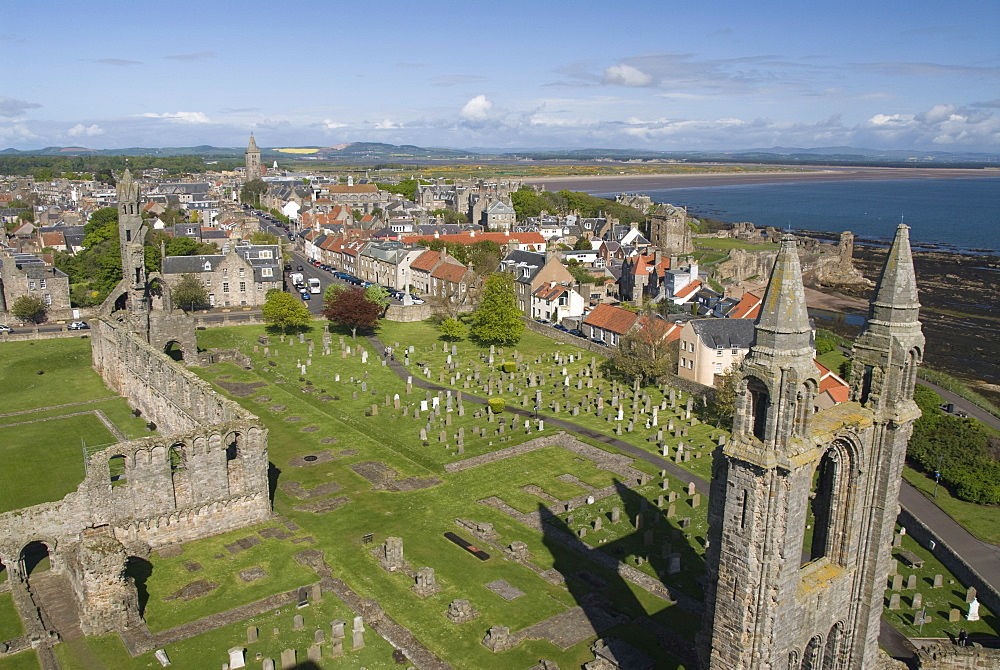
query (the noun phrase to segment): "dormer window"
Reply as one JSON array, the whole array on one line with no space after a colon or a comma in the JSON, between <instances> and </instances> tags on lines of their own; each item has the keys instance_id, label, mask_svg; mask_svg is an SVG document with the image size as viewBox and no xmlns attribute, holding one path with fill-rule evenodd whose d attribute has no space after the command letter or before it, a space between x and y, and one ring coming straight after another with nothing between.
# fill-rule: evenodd
<instances>
[{"instance_id":1,"label":"dormer window","mask_svg":"<svg viewBox=\"0 0 1000 670\"><path fill-rule=\"evenodd\" d=\"M203 270L207 272L211 271L212 267L210 262L206 261L203 266Z\"/></svg>"}]
</instances>

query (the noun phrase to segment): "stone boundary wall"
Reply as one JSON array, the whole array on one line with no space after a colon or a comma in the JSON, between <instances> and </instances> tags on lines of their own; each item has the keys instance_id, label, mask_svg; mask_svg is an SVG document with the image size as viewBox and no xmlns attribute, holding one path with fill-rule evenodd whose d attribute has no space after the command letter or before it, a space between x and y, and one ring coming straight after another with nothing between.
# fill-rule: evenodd
<instances>
[{"instance_id":1,"label":"stone boundary wall","mask_svg":"<svg viewBox=\"0 0 1000 670\"><path fill-rule=\"evenodd\" d=\"M8 334L4 333L0 334L0 343L10 342L49 339L61 339L77 337L89 337L89 331L70 331L66 330L54 331L42 331L34 329L30 331L19 330L12 334Z\"/></svg>"},{"instance_id":2,"label":"stone boundary wall","mask_svg":"<svg viewBox=\"0 0 1000 670\"><path fill-rule=\"evenodd\" d=\"M390 321L399 322L417 322L425 320L432 315L432 309L430 305L426 303L422 305L389 305L383 318Z\"/></svg>"},{"instance_id":3,"label":"stone boundary wall","mask_svg":"<svg viewBox=\"0 0 1000 670\"><path fill-rule=\"evenodd\" d=\"M918 650L917 655L920 670L995 670L1000 667L1000 650L971 646L962 647L948 644L938 644Z\"/></svg>"},{"instance_id":4,"label":"stone boundary wall","mask_svg":"<svg viewBox=\"0 0 1000 670\"><path fill-rule=\"evenodd\" d=\"M898 521L916 541L924 547L929 547L930 541L935 542L935 548L930 552L947 567L962 583L976 588L978 598L992 613L1000 612L1000 593L957 553L939 538L931 529L905 509L901 507L898 517ZM980 666L939 666L943 668L971 668ZM1000 668L999 664L995 666L981 666Z\"/></svg>"}]
</instances>

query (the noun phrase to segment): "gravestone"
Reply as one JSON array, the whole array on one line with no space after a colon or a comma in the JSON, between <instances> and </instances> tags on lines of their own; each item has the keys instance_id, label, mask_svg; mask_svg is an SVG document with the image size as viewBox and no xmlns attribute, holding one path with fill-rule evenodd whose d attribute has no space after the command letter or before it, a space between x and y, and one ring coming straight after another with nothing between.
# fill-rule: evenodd
<instances>
[{"instance_id":1,"label":"gravestone","mask_svg":"<svg viewBox=\"0 0 1000 670\"><path fill-rule=\"evenodd\" d=\"M691 508L698 508L701 502L701 498L700 494L696 493L691 497Z\"/></svg>"},{"instance_id":2,"label":"gravestone","mask_svg":"<svg viewBox=\"0 0 1000 670\"><path fill-rule=\"evenodd\" d=\"M229 663L228 665L231 670L237 670L246 667L245 660L245 649L242 647L236 647L228 649Z\"/></svg>"},{"instance_id":3,"label":"gravestone","mask_svg":"<svg viewBox=\"0 0 1000 670\"><path fill-rule=\"evenodd\" d=\"M900 593L892 593L890 597L889 606L889 610L900 610Z\"/></svg>"},{"instance_id":4,"label":"gravestone","mask_svg":"<svg viewBox=\"0 0 1000 670\"><path fill-rule=\"evenodd\" d=\"M975 587L969 587L966 594L965 598L965 602L970 603L977 598L977 592Z\"/></svg>"},{"instance_id":5,"label":"gravestone","mask_svg":"<svg viewBox=\"0 0 1000 670\"><path fill-rule=\"evenodd\" d=\"M690 482L688 485L687 489L687 493L688 495L692 495L696 493L696 486L694 482Z\"/></svg>"},{"instance_id":6,"label":"gravestone","mask_svg":"<svg viewBox=\"0 0 1000 670\"><path fill-rule=\"evenodd\" d=\"M307 653L307 660L315 662L322 660L322 650L321 646L317 644L313 644L308 648Z\"/></svg>"},{"instance_id":7,"label":"gravestone","mask_svg":"<svg viewBox=\"0 0 1000 670\"><path fill-rule=\"evenodd\" d=\"M943 584L943 577L939 574L935 574L933 580L933 584L932 588L941 588Z\"/></svg>"},{"instance_id":8,"label":"gravestone","mask_svg":"<svg viewBox=\"0 0 1000 670\"><path fill-rule=\"evenodd\" d=\"M424 598L440 591L441 587L436 582L434 569L429 567L423 567L419 569L415 578L415 585L411 588L419 597Z\"/></svg>"},{"instance_id":9,"label":"gravestone","mask_svg":"<svg viewBox=\"0 0 1000 670\"><path fill-rule=\"evenodd\" d=\"M323 629L318 629L314 631L314 644L322 644L325 640L325 635Z\"/></svg>"},{"instance_id":10,"label":"gravestone","mask_svg":"<svg viewBox=\"0 0 1000 670\"><path fill-rule=\"evenodd\" d=\"M293 622L293 630L302 630L304 626L303 618L302 615L295 615Z\"/></svg>"},{"instance_id":11,"label":"gravestone","mask_svg":"<svg viewBox=\"0 0 1000 670\"><path fill-rule=\"evenodd\" d=\"M352 634L353 650L357 651L365 647L365 643L363 638L363 634L365 630L362 616L356 616L354 619Z\"/></svg>"},{"instance_id":12,"label":"gravestone","mask_svg":"<svg viewBox=\"0 0 1000 670\"><path fill-rule=\"evenodd\" d=\"M281 652L281 666L282 670L289 670L295 667L296 663L296 651L293 649L286 649Z\"/></svg>"},{"instance_id":13,"label":"gravestone","mask_svg":"<svg viewBox=\"0 0 1000 670\"><path fill-rule=\"evenodd\" d=\"M922 595L920 592L916 592L913 596L911 602L911 608L918 611L922 606Z\"/></svg>"},{"instance_id":14,"label":"gravestone","mask_svg":"<svg viewBox=\"0 0 1000 670\"><path fill-rule=\"evenodd\" d=\"M671 518L675 517L676 513L676 507L674 504L670 504L667 509L666 515L668 519Z\"/></svg>"},{"instance_id":15,"label":"gravestone","mask_svg":"<svg viewBox=\"0 0 1000 670\"><path fill-rule=\"evenodd\" d=\"M338 638L345 638L345 627L346 621L338 619L331 622L331 640L334 640Z\"/></svg>"},{"instance_id":16,"label":"gravestone","mask_svg":"<svg viewBox=\"0 0 1000 670\"><path fill-rule=\"evenodd\" d=\"M273 659L269 658L264 658L262 664L262 670L275 670L275 665Z\"/></svg>"},{"instance_id":17,"label":"gravestone","mask_svg":"<svg viewBox=\"0 0 1000 670\"><path fill-rule=\"evenodd\" d=\"M259 633L257 626L249 626L247 629L247 643L252 644L257 642Z\"/></svg>"},{"instance_id":18,"label":"gravestone","mask_svg":"<svg viewBox=\"0 0 1000 670\"><path fill-rule=\"evenodd\" d=\"M906 584L906 590L912 590L916 589L917 585L917 580L916 575L912 574L907 577Z\"/></svg>"},{"instance_id":19,"label":"gravestone","mask_svg":"<svg viewBox=\"0 0 1000 670\"><path fill-rule=\"evenodd\" d=\"M381 547L380 556L382 567L390 572L403 569L407 566L403 556L403 542L401 538L395 537L389 537Z\"/></svg>"},{"instance_id":20,"label":"gravestone","mask_svg":"<svg viewBox=\"0 0 1000 670\"><path fill-rule=\"evenodd\" d=\"M949 622L953 623L961 621L961 611L956 608L952 608L949 612Z\"/></svg>"},{"instance_id":21,"label":"gravestone","mask_svg":"<svg viewBox=\"0 0 1000 670\"><path fill-rule=\"evenodd\" d=\"M678 574L681 570L681 555L678 553L671 553L668 557L668 563L667 574L670 575Z\"/></svg>"},{"instance_id":22,"label":"gravestone","mask_svg":"<svg viewBox=\"0 0 1000 670\"><path fill-rule=\"evenodd\" d=\"M621 515L621 508L617 507L613 507L611 511L611 523L619 523Z\"/></svg>"},{"instance_id":23,"label":"gravestone","mask_svg":"<svg viewBox=\"0 0 1000 670\"><path fill-rule=\"evenodd\" d=\"M902 535L898 533L894 533L892 545L895 549L902 545Z\"/></svg>"},{"instance_id":24,"label":"gravestone","mask_svg":"<svg viewBox=\"0 0 1000 670\"><path fill-rule=\"evenodd\" d=\"M599 531L602 530L602 525L603 519L602 517L598 517L594 519L593 523L593 527L595 531Z\"/></svg>"},{"instance_id":25,"label":"gravestone","mask_svg":"<svg viewBox=\"0 0 1000 670\"><path fill-rule=\"evenodd\" d=\"M902 589L903 581L902 575L897 574L893 576L891 584L891 591L899 591Z\"/></svg>"}]
</instances>

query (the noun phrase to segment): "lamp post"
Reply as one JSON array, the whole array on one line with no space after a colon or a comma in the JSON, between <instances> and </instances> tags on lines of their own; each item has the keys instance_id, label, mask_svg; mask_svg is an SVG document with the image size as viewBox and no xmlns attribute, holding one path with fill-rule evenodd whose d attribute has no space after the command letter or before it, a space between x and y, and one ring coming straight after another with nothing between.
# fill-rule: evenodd
<instances>
[{"instance_id":1,"label":"lamp post","mask_svg":"<svg viewBox=\"0 0 1000 670\"><path fill-rule=\"evenodd\" d=\"M938 466L934 474L935 478L935 486L933 496L935 499L937 496L939 483L941 475L941 468L943 456L939 453L939 459Z\"/></svg>"}]
</instances>

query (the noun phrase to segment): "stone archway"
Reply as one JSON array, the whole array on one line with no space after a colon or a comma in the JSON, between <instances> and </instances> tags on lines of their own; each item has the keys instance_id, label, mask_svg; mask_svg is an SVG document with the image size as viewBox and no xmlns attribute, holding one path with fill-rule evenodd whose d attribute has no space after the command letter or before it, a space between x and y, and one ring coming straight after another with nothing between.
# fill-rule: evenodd
<instances>
[{"instance_id":1,"label":"stone archway","mask_svg":"<svg viewBox=\"0 0 1000 670\"><path fill-rule=\"evenodd\" d=\"M22 549L19 555L19 560L21 572L25 579L29 579L31 575L47 571L54 568L53 553L50 543L39 540L35 540L25 545Z\"/></svg>"},{"instance_id":2,"label":"stone archway","mask_svg":"<svg viewBox=\"0 0 1000 670\"><path fill-rule=\"evenodd\" d=\"M184 352L181 343L176 340L169 340L164 347L164 353L176 362L184 362Z\"/></svg>"}]
</instances>

